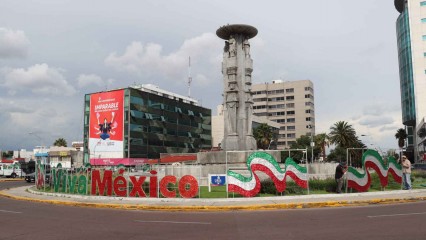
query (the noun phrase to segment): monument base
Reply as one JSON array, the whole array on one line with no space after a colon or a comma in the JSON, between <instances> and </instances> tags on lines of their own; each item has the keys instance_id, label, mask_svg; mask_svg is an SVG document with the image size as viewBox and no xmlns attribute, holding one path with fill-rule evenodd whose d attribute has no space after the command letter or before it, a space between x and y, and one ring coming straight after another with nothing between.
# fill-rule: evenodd
<instances>
[{"instance_id":1,"label":"monument base","mask_svg":"<svg viewBox=\"0 0 426 240\"><path fill-rule=\"evenodd\" d=\"M256 141L253 136L249 135L242 139L240 139L238 135L229 135L224 138L221 145L222 149L226 151L252 151L257 150L257 146Z\"/></svg>"}]
</instances>

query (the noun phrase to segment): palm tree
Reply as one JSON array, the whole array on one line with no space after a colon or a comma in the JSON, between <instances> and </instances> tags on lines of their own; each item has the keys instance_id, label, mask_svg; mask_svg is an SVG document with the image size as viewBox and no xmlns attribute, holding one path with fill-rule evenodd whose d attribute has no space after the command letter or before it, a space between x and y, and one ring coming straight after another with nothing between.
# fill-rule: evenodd
<instances>
[{"instance_id":1,"label":"palm tree","mask_svg":"<svg viewBox=\"0 0 426 240\"><path fill-rule=\"evenodd\" d=\"M254 138L255 138L257 143L257 147L262 149L266 149L270 146L269 144L271 143L273 135L271 127L265 123L263 123L259 125L259 126L255 128L253 132Z\"/></svg>"},{"instance_id":2,"label":"palm tree","mask_svg":"<svg viewBox=\"0 0 426 240\"><path fill-rule=\"evenodd\" d=\"M356 133L354 129L351 125L344 121L338 121L330 128L330 132L329 137L331 143L344 148L353 147L358 142L357 140Z\"/></svg>"},{"instance_id":3,"label":"palm tree","mask_svg":"<svg viewBox=\"0 0 426 240\"><path fill-rule=\"evenodd\" d=\"M395 133L395 137L398 141L398 145L400 149L400 162L401 160L402 154L402 150L405 145L405 140L408 136L408 135L405 129L401 128L399 130L398 128L396 135Z\"/></svg>"},{"instance_id":4,"label":"palm tree","mask_svg":"<svg viewBox=\"0 0 426 240\"><path fill-rule=\"evenodd\" d=\"M58 140L57 138L53 144L53 146L60 146L67 147L67 143L65 139L63 138L58 138Z\"/></svg>"},{"instance_id":5,"label":"palm tree","mask_svg":"<svg viewBox=\"0 0 426 240\"><path fill-rule=\"evenodd\" d=\"M330 144L329 137L326 133L316 134L315 139L316 145L320 146L321 154L325 161L326 155L326 147L329 147Z\"/></svg>"}]
</instances>

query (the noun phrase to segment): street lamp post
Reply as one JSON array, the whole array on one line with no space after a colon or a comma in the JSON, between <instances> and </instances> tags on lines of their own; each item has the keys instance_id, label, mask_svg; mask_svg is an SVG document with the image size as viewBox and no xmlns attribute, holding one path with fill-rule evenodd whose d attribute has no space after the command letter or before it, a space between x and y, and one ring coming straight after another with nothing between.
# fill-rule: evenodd
<instances>
[{"instance_id":1,"label":"street lamp post","mask_svg":"<svg viewBox=\"0 0 426 240\"><path fill-rule=\"evenodd\" d=\"M272 142L274 142L274 140L272 139L269 144L268 146L268 150L269 150Z\"/></svg>"},{"instance_id":2,"label":"street lamp post","mask_svg":"<svg viewBox=\"0 0 426 240\"><path fill-rule=\"evenodd\" d=\"M311 131L311 143L310 141L311 149L311 161L313 164L314 160L313 149L315 145L313 138L314 137L314 133L315 132ZM314 126L310 125L305 126L309 129L313 129L313 127Z\"/></svg>"}]
</instances>

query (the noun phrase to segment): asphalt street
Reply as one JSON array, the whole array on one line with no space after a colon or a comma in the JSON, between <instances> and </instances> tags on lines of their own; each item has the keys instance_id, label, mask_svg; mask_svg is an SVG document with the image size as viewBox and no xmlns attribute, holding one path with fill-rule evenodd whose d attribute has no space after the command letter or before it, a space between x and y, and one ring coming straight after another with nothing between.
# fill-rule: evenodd
<instances>
[{"instance_id":1,"label":"asphalt street","mask_svg":"<svg viewBox=\"0 0 426 240\"><path fill-rule=\"evenodd\" d=\"M95 238L102 239L233 239L344 239L424 239L426 235L426 202L409 203L390 205L372 205L360 207L353 207L259 211L198 212L180 212L136 211L109 209L85 208L21 201L0 197L0 239L91 239ZM0 182L0 190L25 185L25 182Z\"/></svg>"}]
</instances>

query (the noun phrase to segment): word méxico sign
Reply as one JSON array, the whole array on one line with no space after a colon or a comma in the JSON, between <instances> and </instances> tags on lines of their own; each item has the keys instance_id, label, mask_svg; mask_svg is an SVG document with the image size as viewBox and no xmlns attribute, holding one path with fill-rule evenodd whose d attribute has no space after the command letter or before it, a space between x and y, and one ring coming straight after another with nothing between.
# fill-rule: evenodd
<instances>
[{"instance_id":1,"label":"word m\u00e9xico sign","mask_svg":"<svg viewBox=\"0 0 426 240\"><path fill-rule=\"evenodd\" d=\"M102 196L157 198L159 197L174 198L179 194L182 198L193 198L197 196L199 187L198 183L195 177L188 175L183 176L179 179L175 176L167 175L160 178L155 170L147 172L142 175L133 175L125 174L125 169L120 167L117 171L102 169L81 168L74 171L69 171L60 167L51 169L49 185L46 184L44 175L46 174L42 167L37 166L37 172L36 185L38 189L49 189L54 192L85 195Z\"/></svg>"}]
</instances>

